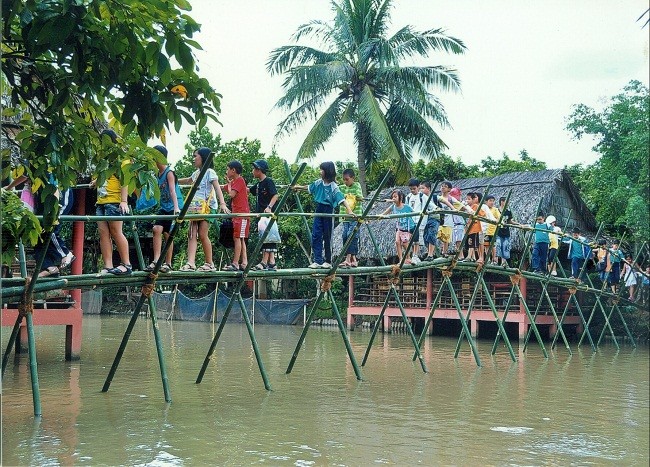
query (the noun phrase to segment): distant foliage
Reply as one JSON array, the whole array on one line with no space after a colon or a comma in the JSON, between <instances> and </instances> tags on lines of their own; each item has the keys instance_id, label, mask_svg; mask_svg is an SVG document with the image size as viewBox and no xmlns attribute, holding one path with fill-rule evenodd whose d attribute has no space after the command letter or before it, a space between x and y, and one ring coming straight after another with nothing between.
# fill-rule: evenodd
<instances>
[{"instance_id":1,"label":"distant foliage","mask_svg":"<svg viewBox=\"0 0 650 467\"><path fill-rule=\"evenodd\" d=\"M648 212L650 205L650 136L650 98L647 87L637 81L631 81L620 94L613 97L602 111L595 110L583 104L576 105L568 119L567 128L577 140L588 134L597 140L593 150L601 155L600 159L592 165L584 167L574 166L575 179L590 207L595 213L598 220L604 222L609 230L627 231L633 238L641 241L647 239L650 234L650 228L648 224Z\"/></svg>"}]
</instances>

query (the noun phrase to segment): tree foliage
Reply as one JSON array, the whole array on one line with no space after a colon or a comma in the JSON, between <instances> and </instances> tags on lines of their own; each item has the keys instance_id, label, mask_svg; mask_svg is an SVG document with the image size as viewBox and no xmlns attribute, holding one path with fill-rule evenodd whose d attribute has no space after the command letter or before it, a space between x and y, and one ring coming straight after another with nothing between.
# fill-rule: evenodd
<instances>
[{"instance_id":1,"label":"tree foliage","mask_svg":"<svg viewBox=\"0 0 650 467\"><path fill-rule=\"evenodd\" d=\"M493 176L516 172L534 172L547 169L546 163L538 160L530 156L524 148L519 154L519 160L511 158L504 152L501 159L495 159L490 156L482 160L479 169L482 176Z\"/></svg>"},{"instance_id":2,"label":"tree foliage","mask_svg":"<svg viewBox=\"0 0 650 467\"><path fill-rule=\"evenodd\" d=\"M216 120L220 107L220 95L198 74L192 50L201 48L191 37L201 28L186 12L191 8L187 0L7 0L2 3L2 71L8 88L2 90L9 98L3 102L3 118L13 118L16 124L2 130L10 144L19 149L27 174L34 184L46 185L52 172L61 187L73 186L81 174L98 173L101 179L108 176L107 151L117 158L98 137L107 120L130 144L119 145L120 158L136 161L121 176L130 179L139 178L135 172L139 166L153 167L153 160L144 145L151 135L162 135L171 124L178 130L184 122L204 126L209 118ZM3 149L3 179L8 175L10 146Z\"/></svg>"},{"instance_id":3,"label":"tree foliage","mask_svg":"<svg viewBox=\"0 0 650 467\"><path fill-rule=\"evenodd\" d=\"M391 161L391 168L398 183L409 178L415 151L427 158L437 157L446 146L430 122L446 127L448 122L444 108L432 90L459 91L460 83L455 70L437 65L412 66L413 59L439 51L457 54L463 54L466 48L460 40L446 35L440 28L420 32L409 26L404 26L391 36L387 36L393 0L343 0L331 3L336 17L332 23L316 20L299 27L293 37L296 42L306 39L316 40L321 48L304 45L288 45L273 50L266 64L270 74L283 74L285 94L275 105L291 112L279 125L277 136L287 135L310 119L316 119L298 153L298 159L313 157L331 137L339 126L348 123L354 124L360 184L366 192L366 171L375 178L383 167L377 162L387 159Z\"/></svg>"},{"instance_id":4,"label":"tree foliage","mask_svg":"<svg viewBox=\"0 0 650 467\"><path fill-rule=\"evenodd\" d=\"M568 119L567 128L577 140L588 134L596 140L593 150L602 155L598 161L580 171L575 167L576 181L589 205L594 211L598 220L604 222L609 229L629 230L630 234L637 239L647 239L650 233L648 218L650 195L649 175L650 145L649 135L650 131L650 98L647 87L636 81L632 81L624 87L623 92L611 98L608 104L601 112L582 104L576 105Z\"/></svg>"}]
</instances>

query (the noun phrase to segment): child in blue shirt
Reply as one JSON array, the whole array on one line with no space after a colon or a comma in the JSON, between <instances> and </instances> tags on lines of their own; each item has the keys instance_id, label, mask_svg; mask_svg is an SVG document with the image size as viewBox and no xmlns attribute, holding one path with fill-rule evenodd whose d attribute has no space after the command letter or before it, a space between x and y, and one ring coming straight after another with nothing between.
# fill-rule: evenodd
<instances>
[{"instance_id":1,"label":"child in blue shirt","mask_svg":"<svg viewBox=\"0 0 650 467\"><path fill-rule=\"evenodd\" d=\"M582 268L585 261L590 255L589 247L584 244L587 238L580 236L581 231L578 227L574 227L572 231L572 237L563 240L564 243L568 243L569 246L567 258L571 260L571 270L572 272L571 279L578 279Z\"/></svg>"},{"instance_id":2,"label":"child in blue shirt","mask_svg":"<svg viewBox=\"0 0 650 467\"><path fill-rule=\"evenodd\" d=\"M407 248L411 237L411 233L415 227L416 223L414 222L413 217L397 217L397 222L395 236L396 253L399 261L401 262L403 251ZM391 194L391 201L393 205L387 208L381 215L392 214L401 214L413 212L412 208L407 204L405 204L405 194L400 190L394 190ZM410 252L407 252L407 256L404 264L411 264Z\"/></svg>"},{"instance_id":3,"label":"child in blue shirt","mask_svg":"<svg viewBox=\"0 0 650 467\"><path fill-rule=\"evenodd\" d=\"M553 228L546 223L545 223L543 215L538 215L536 219L534 235L534 244L532 254L532 268L534 273L545 274L547 267L547 260L550 240L549 233Z\"/></svg>"},{"instance_id":4,"label":"child in blue shirt","mask_svg":"<svg viewBox=\"0 0 650 467\"><path fill-rule=\"evenodd\" d=\"M334 208L342 204L345 208L348 214L354 215L335 181L336 175L336 171L334 163L329 160L320 164L320 172L321 178L313 182L307 186L294 186L293 190L306 190L311 194L316 204L316 208L315 212L318 214L333 214ZM313 223L311 243L314 262L308 266L313 269L321 268L330 269L332 260L331 244L333 227L333 217L314 217Z\"/></svg>"}]
</instances>

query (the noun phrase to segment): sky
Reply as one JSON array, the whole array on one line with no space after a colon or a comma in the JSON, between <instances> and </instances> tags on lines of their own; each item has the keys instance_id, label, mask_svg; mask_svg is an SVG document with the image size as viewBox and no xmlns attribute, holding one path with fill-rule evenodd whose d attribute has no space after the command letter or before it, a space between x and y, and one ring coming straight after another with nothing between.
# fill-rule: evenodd
<instances>
[{"instance_id":1,"label":"sky","mask_svg":"<svg viewBox=\"0 0 650 467\"><path fill-rule=\"evenodd\" d=\"M648 1L632 0L515 1L495 0L394 0L388 36L407 24L421 31L441 27L447 34L463 41L467 48L465 55L434 54L418 64L445 65L456 69L461 81L461 93L436 92L446 111L452 128L436 128L448 147L446 154L467 164L477 164L486 157L500 158L504 153L515 159L521 150L555 168L578 163L590 164L597 160L591 137L575 142L565 128L573 105L582 103L599 110L632 79L649 84L649 28L636 19L648 8ZM220 118L222 126L212 122L207 125L214 134L221 134L223 143L244 137L261 140L261 151L269 155L274 148L280 157L292 162L312 122L308 122L301 130L280 140L274 139L277 125L287 114L273 107L282 94L282 76L270 76L265 65L271 50L292 43L291 38L297 27L314 19L329 21L333 18L330 1L323 0L190 0L193 8L189 14L202 25L201 33L195 37L204 49L196 53L199 71L223 97ZM352 125L342 126L314 160L356 161ZM183 156L191 127L186 123L178 134L172 132L166 137L172 162Z\"/></svg>"}]
</instances>

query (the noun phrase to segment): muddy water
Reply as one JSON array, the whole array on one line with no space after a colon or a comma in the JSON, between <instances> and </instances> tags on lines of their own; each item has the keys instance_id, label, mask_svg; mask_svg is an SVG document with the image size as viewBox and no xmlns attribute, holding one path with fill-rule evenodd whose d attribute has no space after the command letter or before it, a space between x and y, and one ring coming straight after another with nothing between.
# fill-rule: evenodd
<instances>
[{"instance_id":1,"label":"muddy water","mask_svg":"<svg viewBox=\"0 0 650 467\"><path fill-rule=\"evenodd\" d=\"M548 464L649 465L649 349L603 348L593 355L587 346L569 356L563 348L551 353L547 361L534 346L514 364L503 347L495 357L490 357L491 341L478 342L483 367L478 369L466 345L458 359L452 358L456 340L438 337L426 341L423 352L430 373L424 374L418 364L411 363L412 345L405 335L380 335L363 370L364 382L357 381L337 328L312 328L291 375L284 374L302 328L257 325L255 331L273 391L265 391L245 327L228 323L201 385L194 383L216 328L206 323L160 322L173 403L165 404L150 320L139 320L108 393L100 392L128 322L123 317L85 317L81 362L64 362L63 328L36 329L43 418L35 422L26 354L10 360L2 387L2 465L251 465L335 465L492 464L531 465ZM350 335L356 357L360 363L371 333L357 330ZM3 328L1 343L5 350L9 328Z\"/></svg>"}]
</instances>

